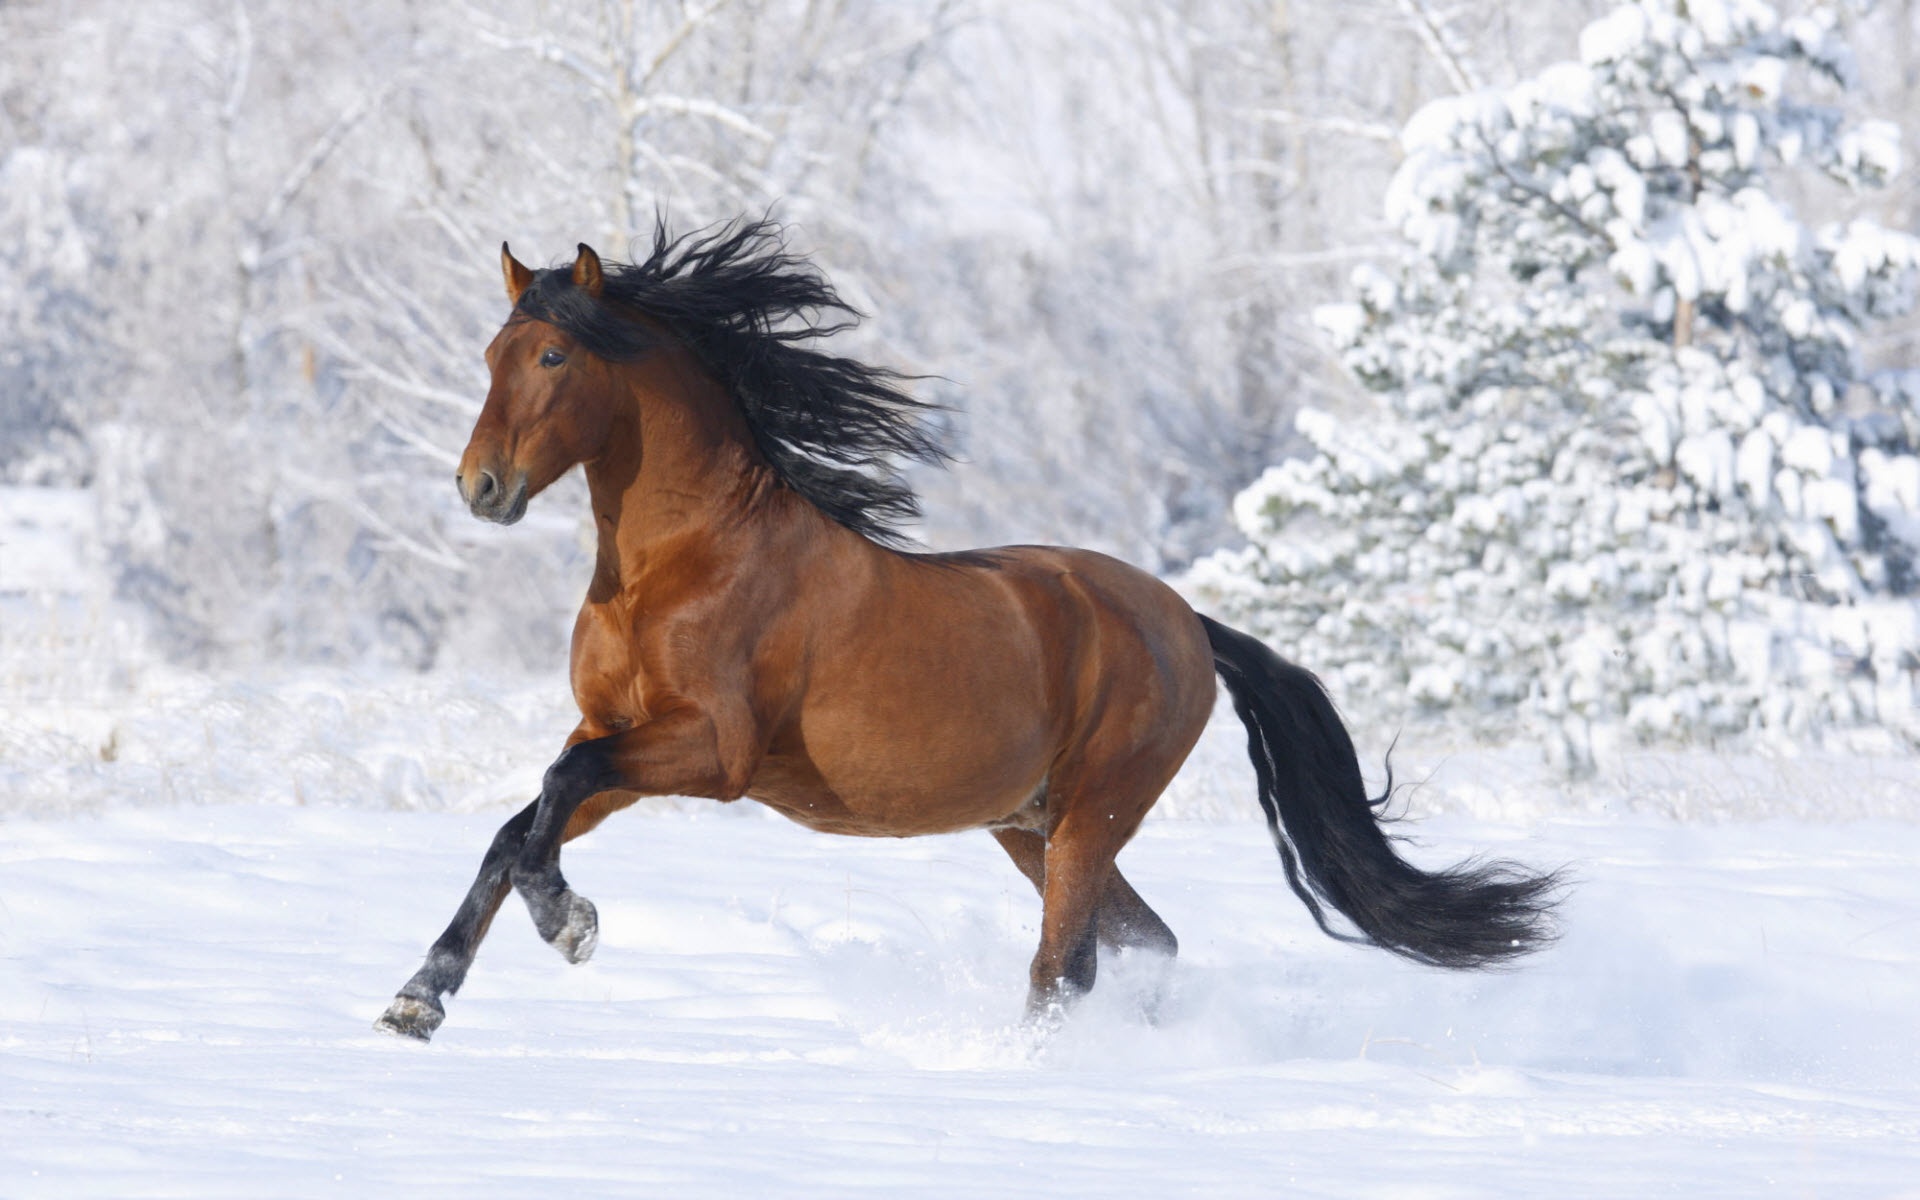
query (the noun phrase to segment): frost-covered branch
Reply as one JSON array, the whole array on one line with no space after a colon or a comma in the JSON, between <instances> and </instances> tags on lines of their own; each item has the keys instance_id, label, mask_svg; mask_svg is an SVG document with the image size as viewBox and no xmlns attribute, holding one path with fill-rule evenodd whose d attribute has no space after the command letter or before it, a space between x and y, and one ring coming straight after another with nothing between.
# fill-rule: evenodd
<instances>
[{"instance_id":1,"label":"frost-covered branch","mask_svg":"<svg viewBox=\"0 0 1920 1200\"><path fill-rule=\"evenodd\" d=\"M586 61L579 53L549 38L511 36L477 23L472 28L472 36L481 43L496 49L528 53L540 61L560 67L585 83L602 97L611 98L616 94L617 87L611 74Z\"/></svg>"},{"instance_id":2,"label":"frost-covered branch","mask_svg":"<svg viewBox=\"0 0 1920 1200\"><path fill-rule=\"evenodd\" d=\"M321 479L289 466L284 473L285 480L307 498L343 509L395 547L433 566L455 573L462 573L468 568L461 557L448 546L431 544L400 529L339 482Z\"/></svg>"},{"instance_id":3,"label":"frost-covered branch","mask_svg":"<svg viewBox=\"0 0 1920 1200\"><path fill-rule=\"evenodd\" d=\"M713 2L689 12L685 18L662 43L638 79L634 90L644 94L667 65L689 42L693 37L715 17L732 4L735 0L713 0Z\"/></svg>"},{"instance_id":4,"label":"frost-covered branch","mask_svg":"<svg viewBox=\"0 0 1920 1200\"><path fill-rule=\"evenodd\" d=\"M222 124L229 126L237 120L251 74L253 51L252 23L244 0L234 0L233 9L234 48L227 96L221 107Z\"/></svg>"},{"instance_id":5,"label":"frost-covered branch","mask_svg":"<svg viewBox=\"0 0 1920 1200\"><path fill-rule=\"evenodd\" d=\"M1485 85L1470 65L1451 45L1445 27L1432 13L1426 0L1397 0L1398 5L1423 45L1442 68L1457 92L1468 93L1481 90Z\"/></svg>"},{"instance_id":6,"label":"frost-covered branch","mask_svg":"<svg viewBox=\"0 0 1920 1200\"><path fill-rule=\"evenodd\" d=\"M358 125L381 106L405 81L394 78L382 88L368 92L342 112L314 142L286 175L262 207L254 222L255 236L249 245L247 263L250 270L258 265L266 233L276 227L286 210Z\"/></svg>"},{"instance_id":7,"label":"frost-covered branch","mask_svg":"<svg viewBox=\"0 0 1920 1200\"><path fill-rule=\"evenodd\" d=\"M1258 120L1294 127L1305 128L1390 144L1397 144L1400 130L1396 127L1385 123L1338 117L1301 114L1285 110L1249 108L1241 111L1242 115Z\"/></svg>"},{"instance_id":8,"label":"frost-covered branch","mask_svg":"<svg viewBox=\"0 0 1920 1200\"><path fill-rule=\"evenodd\" d=\"M635 99L632 109L634 116L639 118L658 113L702 117L763 143L772 143L776 135L734 108L704 98L666 95L650 95Z\"/></svg>"}]
</instances>

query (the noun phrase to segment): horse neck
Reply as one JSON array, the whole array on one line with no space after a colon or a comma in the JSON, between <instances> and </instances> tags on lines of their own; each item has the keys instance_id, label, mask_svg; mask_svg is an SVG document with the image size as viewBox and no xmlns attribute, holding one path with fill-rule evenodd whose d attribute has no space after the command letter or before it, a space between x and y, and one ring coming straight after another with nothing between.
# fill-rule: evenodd
<instances>
[{"instance_id":1,"label":"horse neck","mask_svg":"<svg viewBox=\"0 0 1920 1200\"><path fill-rule=\"evenodd\" d=\"M633 371L602 452L585 466L598 537L596 567L589 599L603 600L635 583L648 564L695 538L696 544L711 545L702 535L735 517L764 491L764 477L771 478L742 415L725 390L681 354L660 354Z\"/></svg>"}]
</instances>

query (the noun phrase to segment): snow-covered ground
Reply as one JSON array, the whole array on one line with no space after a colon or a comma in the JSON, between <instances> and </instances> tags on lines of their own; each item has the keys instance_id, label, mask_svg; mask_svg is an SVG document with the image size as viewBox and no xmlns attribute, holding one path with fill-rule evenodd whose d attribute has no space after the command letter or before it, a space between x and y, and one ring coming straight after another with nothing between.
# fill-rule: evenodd
<instances>
[{"instance_id":1,"label":"snow-covered ground","mask_svg":"<svg viewBox=\"0 0 1920 1200\"><path fill-rule=\"evenodd\" d=\"M1892 818L1920 775L1900 760L1673 756L1631 760L1593 784L1560 786L1517 751L1421 760L1414 853L1434 862L1481 850L1574 868L1563 943L1517 972L1450 976L1321 938L1286 888L1228 723L1211 734L1177 793L1121 860L1184 941L1179 961L1105 960L1099 990L1052 1040L1037 1044L1017 1025L1039 904L985 835L881 843L811 834L748 805L631 811L567 852L569 877L600 906L603 943L591 964L568 968L511 900L436 1040L425 1047L374 1034L369 1025L449 915L494 827L536 780L565 699L547 684L316 674L210 679L149 672L107 701L0 706L0 1195L15 1196L437 1194L723 1195L1920 1196L1920 824Z\"/></svg>"}]
</instances>

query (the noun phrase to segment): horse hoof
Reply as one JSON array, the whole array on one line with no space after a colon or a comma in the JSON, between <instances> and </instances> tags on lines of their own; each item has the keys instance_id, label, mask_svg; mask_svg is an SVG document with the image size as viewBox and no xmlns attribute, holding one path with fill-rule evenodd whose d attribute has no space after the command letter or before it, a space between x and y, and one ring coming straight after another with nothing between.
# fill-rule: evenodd
<instances>
[{"instance_id":1,"label":"horse hoof","mask_svg":"<svg viewBox=\"0 0 1920 1200\"><path fill-rule=\"evenodd\" d=\"M444 1011L438 1005L409 996L402 995L396 997L388 1009L373 1025L377 1031L425 1042L430 1040L432 1034L444 1020Z\"/></svg>"},{"instance_id":2,"label":"horse hoof","mask_svg":"<svg viewBox=\"0 0 1920 1200\"><path fill-rule=\"evenodd\" d=\"M569 891L565 894L566 914L560 929L549 941L571 964L586 962L596 950L598 935L597 911L591 902Z\"/></svg>"},{"instance_id":3,"label":"horse hoof","mask_svg":"<svg viewBox=\"0 0 1920 1200\"><path fill-rule=\"evenodd\" d=\"M1051 990L1047 993L1036 995L1030 994L1022 1024L1029 1036L1035 1039L1037 1043L1043 1043L1059 1032L1066 1022L1069 1012L1071 997Z\"/></svg>"}]
</instances>

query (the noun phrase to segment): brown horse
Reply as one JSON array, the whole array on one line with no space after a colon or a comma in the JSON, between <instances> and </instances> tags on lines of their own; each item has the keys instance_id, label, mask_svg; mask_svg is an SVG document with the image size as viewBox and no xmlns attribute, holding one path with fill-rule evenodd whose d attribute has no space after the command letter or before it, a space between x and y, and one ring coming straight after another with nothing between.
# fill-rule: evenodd
<instances>
[{"instance_id":1,"label":"brown horse","mask_svg":"<svg viewBox=\"0 0 1920 1200\"><path fill-rule=\"evenodd\" d=\"M1115 858L1188 755L1212 711L1218 670L1247 728L1261 803L1292 887L1326 931L1448 968L1492 966L1543 942L1553 880L1501 863L1425 873L1396 856L1365 790L1351 740L1316 679L1252 639L1197 614L1170 587L1142 571L1088 550L1025 546L956 554L904 553L890 524L917 509L890 461L943 457L897 375L809 348L825 316L851 314L826 281L761 221L673 241L660 229L646 262L606 267L584 244L570 269L531 271L501 250L512 315L485 352L493 383L456 477L474 515L507 525L566 470L584 464L599 539L595 569L572 639L571 685L582 716L534 801L500 828L457 915L376 1025L389 1032L428 1039L509 889L521 892L540 934L573 963L588 958L598 938L595 908L565 884L558 849L641 796L750 797L818 831L879 837L988 829L1042 895L1043 921L1026 1006L1045 1019L1094 984L1097 943L1175 953L1175 936L1116 870ZM1358 932L1335 933L1323 907L1342 913Z\"/></svg>"}]
</instances>

